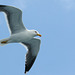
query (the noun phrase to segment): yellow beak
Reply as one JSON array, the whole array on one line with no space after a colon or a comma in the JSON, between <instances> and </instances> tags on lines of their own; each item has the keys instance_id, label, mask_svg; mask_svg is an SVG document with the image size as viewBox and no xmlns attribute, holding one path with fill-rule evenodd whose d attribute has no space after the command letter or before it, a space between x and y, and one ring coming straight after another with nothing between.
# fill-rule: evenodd
<instances>
[{"instance_id":1,"label":"yellow beak","mask_svg":"<svg viewBox=\"0 0 75 75\"><path fill-rule=\"evenodd\" d=\"M41 34L37 34L37 35L41 37Z\"/></svg>"}]
</instances>

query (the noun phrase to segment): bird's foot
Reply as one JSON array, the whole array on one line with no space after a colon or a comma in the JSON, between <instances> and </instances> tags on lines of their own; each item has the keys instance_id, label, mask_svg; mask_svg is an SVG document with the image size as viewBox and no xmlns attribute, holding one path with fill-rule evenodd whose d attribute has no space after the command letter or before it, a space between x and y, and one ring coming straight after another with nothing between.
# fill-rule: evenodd
<instances>
[{"instance_id":1,"label":"bird's foot","mask_svg":"<svg viewBox=\"0 0 75 75\"><path fill-rule=\"evenodd\" d=\"M7 43L8 41L7 39L6 41L2 41L1 43Z\"/></svg>"}]
</instances>

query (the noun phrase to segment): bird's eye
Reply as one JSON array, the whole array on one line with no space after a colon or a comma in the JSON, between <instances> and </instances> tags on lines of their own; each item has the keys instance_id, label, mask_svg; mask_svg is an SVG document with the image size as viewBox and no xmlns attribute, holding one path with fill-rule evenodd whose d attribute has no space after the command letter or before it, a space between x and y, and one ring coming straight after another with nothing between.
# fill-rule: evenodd
<instances>
[{"instance_id":1,"label":"bird's eye","mask_svg":"<svg viewBox=\"0 0 75 75\"><path fill-rule=\"evenodd\" d=\"M37 33L37 31L34 32Z\"/></svg>"}]
</instances>

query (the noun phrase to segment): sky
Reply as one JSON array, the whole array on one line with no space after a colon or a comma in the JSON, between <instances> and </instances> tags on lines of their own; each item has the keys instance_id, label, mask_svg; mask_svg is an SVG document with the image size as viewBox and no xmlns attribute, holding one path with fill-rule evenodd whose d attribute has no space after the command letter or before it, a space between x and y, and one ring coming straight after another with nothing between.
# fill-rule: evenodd
<instances>
[{"instance_id":1,"label":"sky","mask_svg":"<svg viewBox=\"0 0 75 75\"><path fill-rule=\"evenodd\" d=\"M38 38L42 39L41 40L41 44L39 53L34 64L30 70L26 75L75 75L75 1L73 0L10 0L0 0L0 4L3 5L9 5L14 6L22 10L23 14L22 15L23 22L27 29L34 29L38 31L42 36L41 38L40 37L36 37ZM9 44L5 46L0 47L0 75L24 75L25 65L25 55L27 51L26 50L23 46L17 43L12 43L14 44ZM3 39L9 37L10 35L7 25L6 20L4 14L0 12L0 39Z\"/></svg>"}]
</instances>

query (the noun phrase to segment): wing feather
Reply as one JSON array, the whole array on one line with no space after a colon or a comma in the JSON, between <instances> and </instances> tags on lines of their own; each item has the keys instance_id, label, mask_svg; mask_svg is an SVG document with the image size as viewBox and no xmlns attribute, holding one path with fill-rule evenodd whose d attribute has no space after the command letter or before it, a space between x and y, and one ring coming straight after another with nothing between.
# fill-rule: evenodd
<instances>
[{"instance_id":1,"label":"wing feather","mask_svg":"<svg viewBox=\"0 0 75 75\"><path fill-rule=\"evenodd\" d=\"M11 34L16 34L14 33L20 32L24 30L25 30L25 28L22 21L22 11L20 9L10 6L4 5L0 5L0 11L7 13L6 14L7 19L9 28L10 28Z\"/></svg>"},{"instance_id":2,"label":"wing feather","mask_svg":"<svg viewBox=\"0 0 75 75\"><path fill-rule=\"evenodd\" d=\"M21 43L27 46L28 50L27 54L26 55L25 68L25 74L28 70L29 71L33 64L36 58L39 51L40 45L40 41L41 43L40 39L34 38L32 39L28 42L27 43L23 42Z\"/></svg>"}]
</instances>

